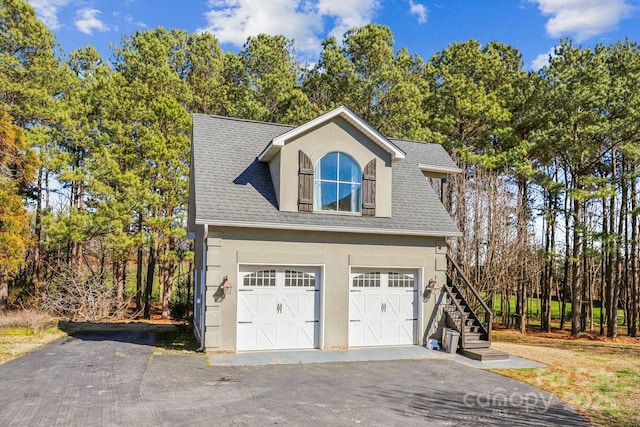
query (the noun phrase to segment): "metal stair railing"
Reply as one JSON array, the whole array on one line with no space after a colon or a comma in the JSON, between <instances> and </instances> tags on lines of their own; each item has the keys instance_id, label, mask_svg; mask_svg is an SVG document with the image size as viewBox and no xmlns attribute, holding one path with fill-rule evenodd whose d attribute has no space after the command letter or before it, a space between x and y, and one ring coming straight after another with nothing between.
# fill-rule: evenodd
<instances>
[{"instance_id":1,"label":"metal stair railing","mask_svg":"<svg viewBox=\"0 0 640 427\"><path fill-rule=\"evenodd\" d=\"M481 296L465 275L460 267L451 256L447 253L447 260L448 264L447 273L452 289L452 293L457 293L471 311L468 316L476 320L479 325L480 329L486 336L487 341L491 342L491 336L493 317L493 313Z\"/></svg>"}]
</instances>

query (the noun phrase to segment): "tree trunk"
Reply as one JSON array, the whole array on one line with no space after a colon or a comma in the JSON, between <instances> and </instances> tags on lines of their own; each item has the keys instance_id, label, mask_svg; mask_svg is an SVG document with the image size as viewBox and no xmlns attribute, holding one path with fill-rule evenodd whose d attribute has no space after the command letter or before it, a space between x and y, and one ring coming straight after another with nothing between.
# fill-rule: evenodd
<instances>
[{"instance_id":1,"label":"tree trunk","mask_svg":"<svg viewBox=\"0 0 640 427\"><path fill-rule=\"evenodd\" d=\"M36 198L35 221L35 228L34 232L35 238L33 244L33 260L32 281L34 285L36 296L39 292L39 288L41 264L40 245L42 234L42 196L43 174L44 165L38 169L37 188L36 190L37 194Z\"/></svg>"},{"instance_id":2,"label":"tree trunk","mask_svg":"<svg viewBox=\"0 0 640 427\"><path fill-rule=\"evenodd\" d=\"M9 285L8 280L8 273L5 266L0 265L0 313L6 310L8 306L8 289Z\"/></svg>"},{"instance_id":3,"label":"tree trunk","mask_svg":"<svg viewBox=\"0 0 640 427\"><path fill-rule=\"evenodd\" d=\"M170 304L172 293L174 276L177 266L175 260L165 256L165 259L162 264L162 319L170 319ZM172 240L166 245L165 254L175 249L174 239L170 239Z\"/></svg>"},{"instance_id":4,"label":"tree trunk","mask_svg":"<svg viewBox=\"0 0 640 427\"><path fill-rule=\"evenodd\" d=\"M149 254L147 268L147 273L145 289L144 296L144 313L143 317L146 319L150 319L151 313L151 299L153 288L154 274L157 255L157 243L153 242L149 248Z\"/></svg>"},{"instance_id":5,"label":"tree trunk","mask_svg":"<svg viewBox=\"0 0 640 427\"><path fill-rule=\"evenodd\" d=\"M581 313L582 305L581 257L581 253L582 226L581 222L582 212L582 202L574 198L573 203L573 231L572 242L573 246L572 250L571 271L571 300L572 304L571 311L571 336L577 336L582 330Z\"/></svg>"},{"instance_id":6,"label":"tree trunk","mask_svg":"<svg viewBox=\"0 0 640 427\"><path fill-rule=\"evenodd\" d=\"M163 269L163 287L162 310L162 319L170 319L170 305L172 294L173 284L173 280L175 269L174 262L167 262L167 265Z\"/></svg>"},{"instance_id":7,"label":"tree trunk","mask_svg":"<svg viewBox=\"0 0 640 427\"><path fill-rule=\"evenodd\" d=\"M136 272L136 292L135 296L136 310L139 313L142 308L143 304L142 300L143 290L142 286L143 278L143 259L144 255L143 246L140 244L137 249ZM143 233L143 223L142 214L138 214L137 229L138 233Z\"/></svg>"},{"instance_id":8,"label":"tree trunk","mask_svg":"<svg viewBox=\"0 0 640 427\"><path fill-rule=\"evenodd\" d=\"M628 334L633 337L638 337L638 307L639 303L638 298L638 237L637 226L638 228L637 218L638 214L637 209L637 186L636 178L633 178L631 182L631 255L630 259L631 267L630 303L630 314Z\"/></svg>"},{"instance_id":9,"label":"tree trunk","mask_svg":"<svg viewBox=\"0 0 640 427\"><path fill-rule=\"evenodd\" d=\"M518 283L516 310L517 326L522 334L526 333L526 317L527 295L527 281L528 281L525 262L524 258L520 267L520 271ZM518 241L526 247L528 247L527 222L525 204L528 199L528 194L527 181L522 177L518 177L518 209L517 213L518 223Z\"/></svg>"},{"instance_id":10,"label":"tree trunk","mask_svg":"<svg viewBox=\"0 0 640 427\"><path fill-rule=\"evenodd\" d=\"M542 297L541 322L541 330L547 332L551 332L551 291L553 287L554 277L554 266L555 260L552 254L555 253L555 227L556 219L554 195L548 190L547 213L547 217L545 233L545 256L544 265L541 283Z\"/></svg>"},{"instance_id":11,"label":"tree trunk","mask_svg":"<svg viewBox=\"0 0 640 427\"><path fill-rule=\"evenodd\" d=\"M617 336L617 322L618 318L617 311L622 270L621 272L622 247L623 225L626 218L625 210L626 200L626 189L625 180L622 178L624 174L624 162L620 172L622 188L621 186L622 198L617 218L619 219L617 232L614 240L615 258L615 263L613 266L612 280L607 284L607 337L614 338ZM613 208L614 198L612 195L611 200L612 205L610 221L610 231L614 231L616 210ZM616 170L615 152L614 151L612 165L612 182L615 182L617 177Z\"/></svg>"},{"instance_id":12,"label":"tree trunk","mask_svg":"<svg viewBox=\"0 0 640 427\"><path fill-rule=\"evenodd\" d=\"M126 268L126 261L123 260L113 261L114 276L114 280L116 285L116 297L118 306L120 307L124 304L125 296L125 282L126 278L125 274Z\"/></svg>"}]
</instances>

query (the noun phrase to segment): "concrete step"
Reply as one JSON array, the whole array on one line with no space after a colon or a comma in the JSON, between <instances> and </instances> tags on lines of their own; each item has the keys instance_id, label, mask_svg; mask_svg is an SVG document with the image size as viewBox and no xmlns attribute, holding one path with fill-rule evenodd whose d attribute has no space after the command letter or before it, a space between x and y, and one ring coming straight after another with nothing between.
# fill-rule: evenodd
<instances>
[{"instance_id":1,"label":"concrete step","mask_svg":"<svg viewBox=\"0 0 640 427\"><path fill-rule=\"evenodd\" d=\"M459 350L459 353L464 356L470 358L474 360L482 361L505 360L509 360L509 354L501 351L490 348L474 348L472 349L465 349Z\"/></svg>"}]
</instances>

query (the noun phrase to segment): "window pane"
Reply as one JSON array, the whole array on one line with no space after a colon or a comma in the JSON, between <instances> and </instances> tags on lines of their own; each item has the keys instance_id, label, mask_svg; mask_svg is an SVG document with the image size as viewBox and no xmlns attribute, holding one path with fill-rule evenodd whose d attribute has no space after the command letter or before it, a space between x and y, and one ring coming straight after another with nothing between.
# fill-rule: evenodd
<instances>
[{"instance_id":1,"label":"window pane","mask_svg":"<svg viewBox=\"0 0 640 427\"><path fill-rule=\"evenodd\" d=\"M320 178L325 179L336 180L338 175L337 169L338 167L338 152L326 154L320 161Z\"/></svg>"},{"instance_id":2,"label":"window pane","mask_svg":"<svg viewBox=\"0 0 640 427\"><path fill-rule=\"evenodd\" d=\"M330 182L320 182L321 194L321 203L320 210L330 210L334 211L337 210L337 187L336 183Z\"/></svg>"},{"instance_id":3,"label":"window pane","mask_svg":"<svg viewBox=\"0 0 640 427\"><path fill-rule=\"evenodd\" d=\"M413 275L409 274L403 274L392 272L388 272L388 287L395 287L414 288L414 279Z\"/></svg>"},{"instance_id":4,"label":"window pane","mask_svg":"<svg viewBox=\"0 0 640 427\"><path fill-rule=\"evenodd\" d=\"M339 184L339 199L338 201L339 211L347 211L347 212L351 211L352 202L352 198L351 185L349 184Z\"/></svg>"},{"instance_id":5,"label":"window pane","mask_svg":"<svg viewBox=\"0 0 640 427\"><path fill-rule=\"evenodd\" d=\"M314 210L322 210L322 187L321 182L317 178L314 182L314 195L313 193L314 199Z\"/></svg>"},{"instance_id":6,"label":"window pane","mask_svg":"<svg viewBox=\"0 0 640 427\"><path fill-rule=\"evenodd\" d=\"M360 210L359 206L360 194L360 184L339 184L339 210L349 212L359 212Z\"/></svg>"},{"instance_id":7,"label":"window pane","mask_svg":"<svg viewBox=\"0 0 640 427\"><path fill-rule=\"evenodd\" d=\"M340 154L339 159L339 181L356 182L360 182L361 178L360 168L356 162L351 159L348 155Z\"/></svg>"},{"instance_id":8,"label":"window pane","mask_svg":"<svg viewBox=\"0 0 640 427\"><path fill-rule=\"evenodd\" d=\"M380 288L380 272L369 272L358 275L353 278L353 287L373 287Z\"/></svg>"},{"instance_id":9,"label":"window pane","mask_svg":"<svg viewBox=\"0 0 640 427\"><path fill-rule=\"evenodd\" d=\"M315 287L315 275L307 273L297 271L285 270L285 287Z\"/></svg>"},{"instance_id":10,"label":"window pane","mask_svg":"<svg viewBox=\"0 0 640 427\"><path fill-rule=\"evenodd\" d=\"M270 287L275 286L275 270L262 270L249 274L244 277L244 286L268 286Z\"/></svg>"}]
</instances>

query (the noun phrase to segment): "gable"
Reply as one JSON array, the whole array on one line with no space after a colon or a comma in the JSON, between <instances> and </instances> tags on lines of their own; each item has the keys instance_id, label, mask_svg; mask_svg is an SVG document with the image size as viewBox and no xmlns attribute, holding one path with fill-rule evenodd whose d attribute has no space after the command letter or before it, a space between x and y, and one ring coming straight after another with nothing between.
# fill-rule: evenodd
<instances>
[{"instance_id":1,"label":"gable","mask_svg":"<svg viewBox=\"0 0 640 427\"><path fill-rule=\"evenodd\" d=\"M401 159L405 158L405 153L388 139L379 133L367 123L346 107L341 106L287 132L273 139L257 158L261 161L270 161L273 156L288 142L314 129L339 117L348 122L364 136L390 154L392 160Z\"/></svg>"},{"instance_id":2,"label":"gable","mask_svg":"<svg viewBox=\"0 0 640 427\"><path fill-rule=\"evenodd\" d=\"M309 159L314 168L327 153L338 152L345 153L355 160L362 172L370 161L375 161L377 174L375 199L376 212L375 216L382 217L390 217L392 213L391 199L392 183L392 154L387 151L344 118L338 116L315 127L290 138L269 163L273 181L275 187L279 187L277 191L280 211L298 212L298 188L299 152L302 151Z\"/></svg>"}]
</instances>

